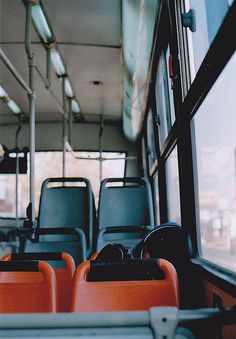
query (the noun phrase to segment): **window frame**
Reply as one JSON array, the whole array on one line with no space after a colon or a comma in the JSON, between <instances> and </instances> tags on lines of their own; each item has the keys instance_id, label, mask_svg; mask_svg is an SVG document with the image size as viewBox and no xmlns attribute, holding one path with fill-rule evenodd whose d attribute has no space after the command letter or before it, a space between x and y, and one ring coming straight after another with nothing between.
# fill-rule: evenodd
<instances>
[{"instance_id":1,"label":"window frame","mask_svg":"<svg viewBox=\"0 0 236 339\"><path fill-rule=\"evenodd\" d=\"M225 285L227 290L232 294L232 289L236 286L234 274L225 268L206 260L199 255L198 246L199 241L197 228L198 220L198 211L199 207L196 177L194 177L194 171L195 161L194 157L196 145L192 137L191 128L191 121L203 101L235 51L236 47L236 34L232 27L234 27L236 19L236 1L232 4L199 69L193 82L191 84L190 65L188 61L187 34L187 28L182 27L181 23L181 15L184 11L184 0L166 1L160 2L160 9L157 20L157 25L155 33L155 43L153 47L153 55L151 69L150 85L148 99L148 106L155 106L155 73L157 69L159 57L166 43L163 32L165 32L166 26L170 25L171 29L168 36L170 47L174 57L174 67L176 78L174 82L174 100L176 120L171 129L161 150L158 141L156 146L158 158L157 166L149 176L149 180L153 186L153 178L158 174L160 223L167 222L167 202L166 189L165 162L169 155L175 144L177 145L179 172L181 218L181 224L188 238L188 242L189 258L191 259L194 269L200 270L218 285ZM154 128L157 137L158 135L158 127L156 122ZM143 130L144 136L146 132L146 123L144 123ZM153 112L156 113L156 107Z\"/></svg>"},{"instance_id":2,"label":"window frame","mask_svg":"<svg viewBox=\"0 0 236 339\"><path fill-rule=\"evenodd\" d=\"M154 132L156 144L157 162L156 166L150 171L149 167L149 178L152 185L152 191L154 192L153 182L156 175L158 175L159 206L160 216L160 222L163 223L167 222L168 218L167 199L166 172L166 161L171 151L175 147L177 140L178 112L176 109L178 99L178 95L174 94L177 92L178 86L173 90L173 97L175 112L175 120L169 131L169 132L162 147L160 146L159 137L158 118L157 113L155 88L156 86L156 80L158 65L161 55L166 52L168 45L171 53L177 55L175 43L173 43L174 39L171 29L172 26L170 9L167 2L161 2L158 15L156 29L156 36L153 48L153 53L150 79L151 77L148 100L145 120L143 128L143 134L147 137L147 116L150 107L152 108L154 125ZM168 91L168 98L170 93ZM175 68L177 68L175 64ZM167 74L168 76L168 69Z\"/></svg>"},{"instance_id":3,"label":"window frame","mask_svg":"<svg viewBox=\"0 0 236 339\"><path fill-rule=\"evenodd\" d=\"M236 19L236 3L234 2L228 12L205 57L198 71L194 80L190 86L182 103L180 103L180 111L181 115L187 118L189 126L200 106L208 94L226 65L235 51L236 47L235 42L235 34L232 29L233 26ZM217 283L222 282L222 277L231 288L232 290L232 274L235 278L235 274L230 271L226 268L210 261L200 256L199 249L199 237L198 226L199 222L198 218L199 214L198 185L196 176L194 176L192 189L194 190L194 196L195 232L192 232L193 255L195 263L202 266L203 270L214 273ZM196 145L194 141L194 136L191 130L189 137L191 138L191 148L192 158L190 164L192 168L196 165ZM222 49L224 49L224 53L222 53ZM226 36L227 38L227 45L226 42Z\"/></svg>"}]
</instances>

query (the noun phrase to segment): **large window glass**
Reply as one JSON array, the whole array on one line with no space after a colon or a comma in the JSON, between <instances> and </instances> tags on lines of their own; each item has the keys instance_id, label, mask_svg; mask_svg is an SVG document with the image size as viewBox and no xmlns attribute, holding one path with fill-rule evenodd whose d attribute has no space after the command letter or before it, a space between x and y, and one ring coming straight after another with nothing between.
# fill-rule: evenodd
<instances>
[{"instance_id":1,"label":"large window glass","mask_svg":"<svg viewBox=\"0 0 236 339\"><path fill-rule=\"evenodd\" d=\"M185 4L186 12L191 8L194 12L195 30L196 31L192 32L188 29L187 31L188 37L190 60L191 70L191 76L193 80L208 50L214 38L217 33L228 10L233 2L233 0L185 0Z\"/></svg>"},{"instance_id":2,"label":"large window glass","mask_svg":"<svg viewBox=\"0 0 236 339\"><path fill-rule=\"evenodd\" d=\"M169 131L174 122L175 118L174 113L173 92L171 86L171 82L169 78L168 70L168 66L169 61L170 51L169 46L166 51L161 54L158 65L157 72L155 92L156 92L156 99L157 115L159 123L159 141L162 148Z\"/></svg>"},{"instance_id":3,"label":"large window glass","mask_svg":"<svg viewBox=\"0 0 236 339\"><path fill-rule=\"evenodd\" d=\"M174 102L173 93L173 87L172 80L170 77L170 61L171 55L170 50L170 46L168 45L165 55L167 72L168 73L167 76L168 89L169 103L170 114L171 126L174 124L175 118Z\"/></svg>"},{"instance_id":4,"label":"large window glass","mask_svg":"<svg viewBox=\"0 0 236 339\"><path fill-rule=\"evenodd\" d=\"M149 169L152 173L156 160L157 160L157 157L155 145L154 128L153 115L151 109L150 109L148 114L147 121L147 135L148 153L148 159Z\"/></svg>"},{"instance_id":5,"label":"large window glass","mask_svg":"<svg viewBox=\"0 0 236 339\"><path fill-rule=\"evenodd\" d=\"M67 153L66 156L66 162L65 175L68 177L84 177L90 180L94 195L96 206L98 203L100 184L100 180L111 177L124 177L125 165L125 158L126 154L118 152L102 152L101 154L98 152L83 152L79 152Z\"/></svg>"},{"instance_id":6,"label":"large window glass","mask_svg":"<svg viewBox=\"0 0 236 339\"><path fill-rule=\"evenodd\" d=\"M145 140L143 136L142 141L142 163L143 175L146 177L148 173L147 166L146 150Z\"/></svg>"},{"instance_id":7,"label":"large window glass","mask_svg":"<svg viewBox=\"0 0 236 339\"><path fill-rule=\"evenodd\" d=\"M236 55L235 53L221 74L197 112L192 123L192 130L195 125L196 153L197 166L196 170L198 185L199 211L199 236L201 243L199 246L199 251L203 257L226 268L230 269L236 272L236 111L235 98L236 80L235 76L236 68Z\"/></svg>"},{"instance_id":8,"label":"large window glass","mask_svg":"<svg viewBox=\"0 0 236 339\"><path fill-rule=\"evenodd\" d=\"M90 180L94 194L96 205L98 202L100 184L100 179L111 177L123 177L125 168L125 153L115 152L103 152L100 159L100 152L73 152L73 154L68 152L66 155L66 177L84 177ZM42 182L47 178L52 177L61 177L62 173L62 151L53 151L51 152L36 152L35 157L35 185L36 215L38 212L40 194ZM6 217L15 218L15 174L0 174L0 217ZM20 174L19 177L18 195L19 202L18 206L19 212L19 217L23 218L26 217L26 208L29 202L29 180L28 175Z\"/></svg>"},{"instance_id":9,"label":"large window glass","mask_svg":"<svg viewBox=\"0 0 236 339\"><path fill-rule=\"evenodd\" d=\"M3 217L10 217L14 218L15 216L15 200L16 192L15 175L11 174L1 174L0 177L0 216ZM19 177L19 208L22 213L20 213L20 217L26 216L25 215L25 211L29 197L28 192L28 176L26 175L20 174ZM22 196L23 191L25 194Z\"/></svg>"},{"instance_id":10,"label":"large window glass","mask_svg":"<svg viewBox=\"0 0 236 339\"><path fill-rule=\"evenodd\" d=\"M166 162L166 173L167 191L167 195L168 217L168 221L172 221L174 222L181 223L180 204L179 182L178 158L177 155L177 148L175 145L175 147L169 156Z\"/></svg>"},{"instance_id":11,"label":"large window glass","mask_svg":"<svg viewBox=\"0 0 236 339\"><path fill-rule=\"evenodd\" d=\"M158 225L160 224L160 213L159 200L159 196L158 179L158 175L156 175L153 181L154 195L154 200L155 216L155 224Z\"/></svg>"}]
</instances>

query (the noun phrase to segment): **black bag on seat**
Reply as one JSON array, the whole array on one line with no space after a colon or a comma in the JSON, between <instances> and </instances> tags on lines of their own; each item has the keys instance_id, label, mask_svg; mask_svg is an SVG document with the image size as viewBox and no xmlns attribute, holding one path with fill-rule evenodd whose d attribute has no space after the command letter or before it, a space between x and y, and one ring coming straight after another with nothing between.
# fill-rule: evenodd
<instances>
[{"instance_id":1,"label":"black bag on seat","mask_svg":"<svg viewBox=\"0 0 236 339\"><path fill-rule=\"evenodd\" d=\"M108 243L102 250L101 250L95 260L120 260L128 258L130 258L130 256L128 253L128 249L121 244Z\"/></svg>"},{"instance_id":2,"label":"black bag on seat","mask_svg":"<svg viewBox=\"0 0 236 339\"><path fill-rule=\"evenodd\" d=\"M127 258L120 260L102 260L97 258L90 262L90 270L87 281L129 281L136 280L134 281L145 280L161 280L165 278L165 274L159 267L159 259L141 259Z\"/></svg>"},{"instance_id":3,"label":"black bag on seat","mask_svg":"<svg viewBox=\"0 0 236 339\"><path fill-rule=\"evenodd\" d=\"M183 230L181 226L176 223L167 223L158 226L154 229L150 231L139 241L137 245L130 250L121 244L111 243L107 244L98 254L97 259L108 260L120 260L128 258L137 258L141 259L145 257L146 252L150 258L162 258L167 260L171 262L177 268L183 264L188 258L187 243L187 239Z\"/></svg>"}]
</instances>

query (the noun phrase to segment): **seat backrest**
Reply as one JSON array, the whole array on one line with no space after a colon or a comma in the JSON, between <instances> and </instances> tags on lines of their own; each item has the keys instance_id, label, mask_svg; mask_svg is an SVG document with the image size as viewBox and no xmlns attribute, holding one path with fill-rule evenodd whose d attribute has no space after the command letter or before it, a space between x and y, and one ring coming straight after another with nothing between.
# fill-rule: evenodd
<instances>
[{"instance_id":1,"label":"seat backrest","mask_svg":"<svg viewBox=\"0 0 236 339\"><path fill-rule=\"evenodd\" d=\"M0 261L0 313L39 313L56 312L57 294L57 288L55 272L53 270L50 265L44 262L26 261Z\"/></svg>"},{"instance_id":2,"label":"seat backrest","mask_svg":"<svg viewBox=\"0 0 236 339\"><path fill-rule=\"evenodd\" d=\"M151 191L149 183L145 178L113 178L111 179L106 179L101 183L99 204L98 217L99 229L100 229L112 226L135 226L150 225L154 227L153 205ZM117 182L123 184L123 186L114 186ZM109 186L113 184L112 188Z\"/></svg>"},{"instance_id":3,"label":"seat backrest","mask_svg":"<svg viewBox=\"0 0 236 339\"><path fill-rule=\"evenodd\" d=\"M43 260L48 262L62 262L64 266L53 268L56 276L57 286L57 312L69 312L70 309L71 295L72 280L75 270L75 266L73 258L67 253L53 252L55 253L47 252L39 253L14 253L5 255L1 260L4 261L21 261L28 260L26 261L36 260ZM37 275L36 271L33 277L34 281L41 280L41 274L39 271Z\"/></svg>"},{"instance_id":4,"label":"seat backrest","mask_svg":"<svg viewBox=\"0 0 236 339\"><path fill-rule=\"evenodd\" d=\"M60 228L45 228L36 230L36 240L26 239L24 246L24 253L31 252L64 252L70 254L74 260L76 267L80 263L86 260L87 257L86 242L85 236L82 230L69 228L70 229ZM55 234L64 234L70 236L70 240L59 241L55 241L53 238ZM41 236L45 235L48 240L41 240Z\"/></svg>"},{"instance_id":5,"label":"seat backrest","mask_svg":"<svg viewBox=\"0 0 236 339\"><path fill-rule=\"evenodd\" d=\"M177 275L174 266L164 259L161 259L155 263L164 273L164 279L158 280L112 281L87 281L91 267L91 261L86 261L77 268L73 279L71 312L121 311L136 310L146 310L154 306L179 306L179 291ZM129 272L129 266L127 266L125 270ZM124 271L124 264L122 264L122 268Z\"/></svg>"},{"instance_id":6,"label":"seat backrest","mask_svg":"<svg viewBox=\"0 0 236 339\"><path fill-rule=\"evenodd\" d=\"M87 241L87 244L92 246L92 240L94 224L94 216L95 214L94 209L93 194L89 180L82 178L49 178L44 181L42 185L38 218L38 227L80 227L85 233ZM66 186L68 183L74 186Z\"/></svg>"}]
</instances>

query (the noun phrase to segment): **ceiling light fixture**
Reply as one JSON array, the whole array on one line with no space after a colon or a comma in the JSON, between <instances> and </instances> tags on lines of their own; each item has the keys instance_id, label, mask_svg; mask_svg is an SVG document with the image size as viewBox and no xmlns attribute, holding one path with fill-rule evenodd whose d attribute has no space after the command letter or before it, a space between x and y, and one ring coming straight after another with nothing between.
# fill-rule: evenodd
<instances>
[{"instance_id":1,"label":"ceiling light fixture","mask_svg":"<svg viewBox=\"0 0 236 339\"><path fill-rule=\"evenodd\" d=\"M22 111L18 105L11 99L6 91L0 86L0 97L2 100L9 108L14 114L21 114L22 112Z\"/></svg>"},{"instance_id":2,"label":"ceiling light fixture","mask_svg":"<svg viewBox=\"0 0 236 339\"><path fill-rule=\"evenodd\" d=\"M22 112L19 106L11 99L9 99L6 104L7 104L7 105L14 114L21 114Z\"/></svg>"},{"instance_id":3,"label":"ceiling light fixture","mask_svg":"<svg viewBox=\"0 0 236 339\"><path fill-rule=\"evenodd\" d=\"M9 96L8 95L4 89L0 86L0 98L4 98Z\"/></svg>"},{"instance_id":4,"label":"ceiling light fixture","mask_svg":"<svg viewBox=\"0 0 236 339\"><path fill-rule=\"evenodd\" d=\"M58 76L61 76L65 74L66 73L64 64L61 56L58 50L56 49L52 49L51 52L51 60L55 70Z\"/></svg>"},{"instance_id":5,"label":"ceiling light fixture","mask_svg":"<svg viewBox=\"0 0 236 339\"><path fill-rule=\"evenodd\" d=\"M68 78L66 78L65 81L65 92L67 96L68 97L73 98L74 96L74 95L71 84Z\"/></svg>"},{"instance_id":6,"label":"ceiling light fixture","mask_svg":"<svg viewBox=\"0 0 236 339\"><path fill-rule=\"evenodd\" d=\"M45 43L49 43L53 41L53 35L51 31L44 13L41 6L39 5L36 5L32 6L32 18L35 26L41 38L44 42Z\"/></svg>"},{"instance_id":7,"label":"ceiling light fixture","mask_svg":"<svg viewBox=\"0 0 236 339\"><path fill-rule=\"evenodd\" d=\"M75 99L73 99L71 103L72 112L76 114L80 113L80 107L78 101Z\"/></svg>"},{"instance_id":8,"label":"ceiling light fixture","mask_svg":"<svg viewBox=\"0 0 236 339\"><path fill-rule=\"evenodd\" d=\"M56 45L55 37L51 29L43 9L40 2L32 6L32 19L34 24L37 31L44 43L49 45L53 43L53 47L51 49L50 58L55 71L58 77L66 76L66 68L61 55ZM68 98L73 98L72 103L72 113L80 113L80 107L78 101L74 97L74 94L70 80L69 81L68 76L65 80L65 93ZM21 109L15 104L16 106L10 102L11 107L14 108L15 112ZM99 84L103 84L100 81ZM1 96L1 90L0 92L0 98ZM4 96L5 98L5 93Z\"/></svg>"}]
</instances>

